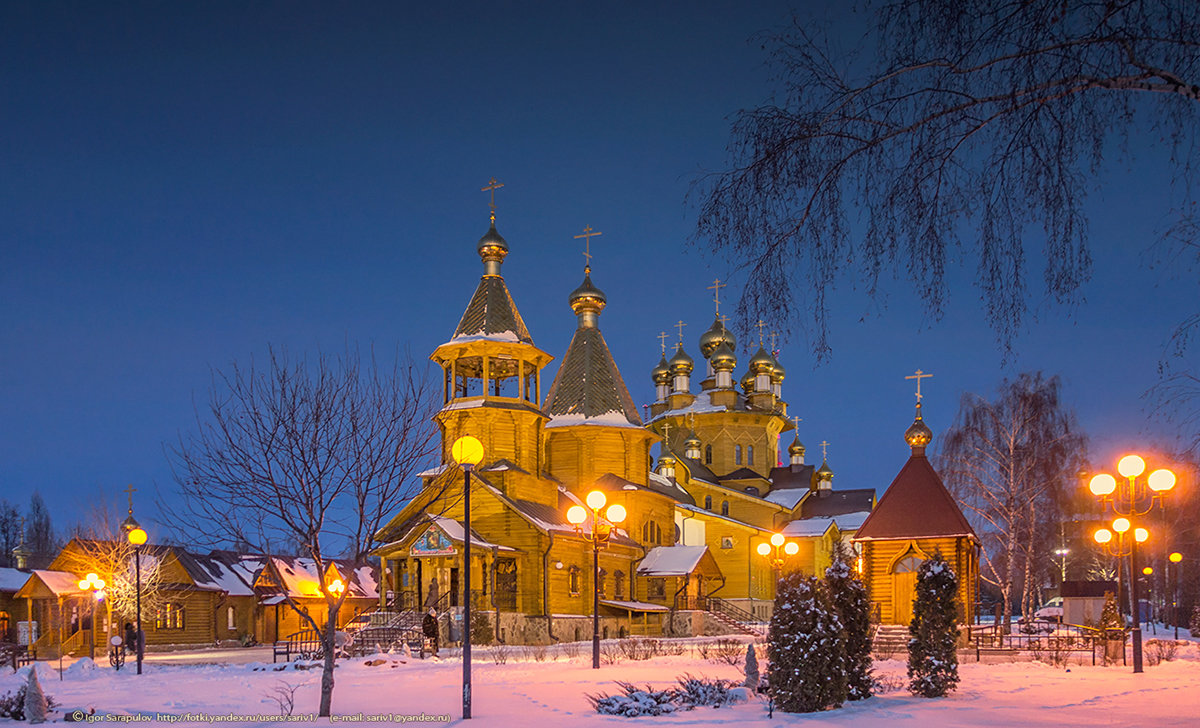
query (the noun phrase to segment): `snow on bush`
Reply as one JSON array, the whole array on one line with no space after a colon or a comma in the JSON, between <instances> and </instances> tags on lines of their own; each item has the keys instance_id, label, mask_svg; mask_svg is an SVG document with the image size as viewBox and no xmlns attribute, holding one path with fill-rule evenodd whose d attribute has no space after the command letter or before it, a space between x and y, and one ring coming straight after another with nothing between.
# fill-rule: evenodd
<instances>
[{"instance_id":1,"label":"snow on bush","mask_svg":"<svg viewBox=\"0 0 1200 728\"><path fill-rule=\"evenodd\" d=\"M815 578L795 573L784 576L778 583L775 608L770 622L768 649L768 680L771 696L779 709L786 712L813 712L839 707L847 698L847 676L842 625L823 583Z\"/></svg>"},{"instance_id":2,"label":"snow on bush","mask_svg":"<svg viewBox=\"0 0 1200 728\"><path fill-rule=\"evenodd\" d=\"M957 578L939 552L919 566L910 633L908 671L910 692L925 697L942 697L955 688L959 680L956 646L958 633L957 626Z\"/></svg>"},{"instance_id":3,"label":"snow on bush","mask_svg":"<svg viewBox=\"0 0 1200 728\"><path fill-rule=\"evenodd\" d=\"M642 688L627 682L616 681L624 694L608 695L586 695L589 701L600 714L633 717L668 714L683 710L691 710L697 707L721 707L747 701L747 693L734 681L696 677L686 674L677 679L677 687L655 690L649 686Z\"/></svg>"}]
</instances>

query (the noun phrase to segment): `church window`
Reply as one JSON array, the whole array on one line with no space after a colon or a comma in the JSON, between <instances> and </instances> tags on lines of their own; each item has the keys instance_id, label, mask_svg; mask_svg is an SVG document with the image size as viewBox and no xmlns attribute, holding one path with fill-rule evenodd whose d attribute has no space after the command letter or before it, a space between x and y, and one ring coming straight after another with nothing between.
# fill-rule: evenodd
<instances>
[{"instance_id":1,"label":"church window","mask_svg":"<svg viewBox=\"0 0 1200 728\"><path fill-rule=\"evenodd\" d=\"M623 571L619 570L614 573L614 599L621 600L625 599L625 575Z\"/></svg>"},{"instance_id":2,"label":"church window","mask_svg":"<svg viewBox=\"0 0 1200 728\"><path fill-rule=\"evenodd\" d=\"M707 495L709 496L705 496L704 505L704 509L711 511L712 509L712 495Z\"/></svg>"},{"instance_id":3,"label":"church window","mask_svg":"<svg viewBox=\"0 0 1200 728\"><path fill-rule=\"evenodd\" d=\"M227 631L234 631L236 628L235 613L235 609L233 606L227 607Z\"/></svg>"},{"instance_id":4,"label":"church window","mask_svg":"<svg viewBox=\"0 0 1200 728\"><path fill-rule=\"evenodd\" d=\"M646 544L661 545L663 541L662 529L658 523L654 521L648 521L643 525L642 534L642 542Z\"/></svg>"},{"instance_id":5,"label":"church window","mask_svg":"<svg viewBox=\"0 0 1200 728\"><path fill-rule=\"evenodd\" d=\"M607 570L602 568L597 575L597 591L599 598L603 599L607 598L606 586L607 578Z\"/></svg>"},{"instance_id":6,"label":"church window","mask_svg":"<svg viewBox=\"0 0 1200 728\"><path fill-rule=\"evenodd\" d=\"M721 507L721 513L724 517L729 515L729 501L723 501Z\"/></svg>"},{"instance_id":7,"label":"church window","mask_svg":"<svg viewBox=\"0 0 1200 728\"><path fill-rule=\"evenodd\" d=\"M752 445L746 447L747 455L747 464L752 466L755 464L754 457L754 448Z\"/></svg>"},{"instance_id":8,"label":"church window","mask_svg":"<svg viewBox=\"0 0 1200 728\"><path fill-rule=\"evenodd\" d=\"M707 465L712 464L713 460L713 455L712 444L706 446L705 451L705 464Z\"/></svg>"},{"instance_id":9,"label":"church window","mask_svg":"<svg viewBox=\"0 0 1200 728\"><path fill-rule=\"evenodd\" d=\"M910 552L906 557L897 562L894 569L894 573L904 573L917 571L920 565L924 560L914 553Z\"/></svg>"},{"instance_id":10,"label":"church window","mask_svg":"<svg viewBox=\"0 0 1200 728\"><path fill-rule=\"evenodd\" d=\"M661 599L665 598L665 579L660 577L648 579L648 597L654 599Z\"/></svg>"},{"instance_id":11,"label":"church window","mask_svg":"<svg viewBox=\"0 0 1200 728\"><path fill-rule=\"evenodd\" d=\"M580 569L576 566L571 566L568 572L568 591L571 596L579 596L580 592Z\"/></svg>"},{"instance_id":12,"label":"church window","mask_svg":"<svg viewBox=\"0 0 1200 728\"><path fill-rule=\"evenodd\" d=\"M735 445L734 452L734 456L735 464L740 465L743 463L742 456L742 449L741 445Z\"/></svg>"}]
</instances>

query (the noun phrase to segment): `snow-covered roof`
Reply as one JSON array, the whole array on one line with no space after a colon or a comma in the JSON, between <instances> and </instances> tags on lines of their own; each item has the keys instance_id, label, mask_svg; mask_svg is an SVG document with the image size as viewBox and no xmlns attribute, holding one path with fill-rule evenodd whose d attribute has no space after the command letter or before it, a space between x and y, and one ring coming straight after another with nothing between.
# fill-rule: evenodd
<instances>
[{"instance_id":1,"label":"snow-covered roof","mask_svg":"<svg viewBox=\"0 0 1200 728\"><path fill-rule=\"evenodd\" d=\"M17 592L28 580L31 573L13 568L0 568L0 592Z\"/></svg>"},{"instance_id":2,"label":"snow-covered roof","mask_svg":"<svg viewBox=\"0 0 1200 728\"><path fill-rule=\"evenodd\" d=\"M84 593L78 586L80 578L71 572L45 570L35 570L30 573L35 575L57 596L75 595Z\"/></svg>"},{"instance_id":3,"label":"snow-covered roof","mask_svg":"<svg viewBox=\"0 0 1200 728\"><path fill-rule=\"evenodd\" d=\"M724 515L708 510L698 506L694 506L682 503L678 503L674 506L678 509L689 511L698 514L736 524L751 529L760 531L764 528Z\"/></svg>"},{"instance_id":4,"label":"snow-covered roof","mask_svg":"<svg viewBox=\"0 0 1200 728\"><path fill-rule=\"evenodd\" d=\"M670 611L668 607L661 605L652 603L636 601L627 601L609 600L601 599L600 604L621 609L644 612L665 612Z\"/></svg>"},{"instance_id":5,"label":"snow-covered roof","mask_svg":"<svg viewBox=\"0 0 1200 728\"><path fill-rule=\"evenodd\" d=\"M656 416L651 418L648 422L653 422L664 418L683 415L689 413L713 413L726 411L730 408L722 405L714 405L711 400L710 392L706 391L701 391L696 394L695 398L691 404L685 407L678 409L665 411ZM739 394L739 403L743 395Z\"/></svg>"},{"instance_id":6,"label":"snow-covered roof","mask_svg":"<svg viewBox=\"0 0 1200 728\"><path fill-rule=\"evenodd\" d=\"M439 516L430 516L429 519L441 529L451 540L463 543L464 539L465 529L462 523L456 520ZM495 544L484 540L472 528L471 545L489 549L495 548L503 551L516 551L511 547Z\"/></svg>"},{"instance_id":7,"label":"snow-covered roof","mask_svg":"<svg viewBox=\"0 0 1200 728\"><path fill-rule=\"evenodd\" d=\"M768 501L784 507L790 510L809 492L807 489L791 488L771 491L762 497Z\"/></svg>"},{"instance_id":8,"label":"snow-covered roof","mask_svg":"<svg viewBox=\"0 0 1200 728\"><path fill-rule=\"evenodd\" d=\"M784 536L815 537L824 535L835 523L834 518L820 517L794 520L788 523L780 530Z\"/></svg>"},{"instance_id":9,"label":"snow-covered roof","mask_svg":"<svg viewBox=\"0 0 1200 728\"><path fill-rule=\"evenodd\" d=\"M835 516L834 520L842 531L850 531L858 529L870 514L870 511L859 511Z\"/></svg>"},{"instance_id":10,"label":"snow-covered roof","mask_svg":"<svg viewBox=\"0 0 1200 728\"><path fill-rule=\"evenodd\" d=\"M521 340L517 333L510 330L489 334L475 333L477 334L460 334L453 337L448 343L465 343L479 341L491 341L500 342L519 343Z\"/></svg>"},{"instance_id":11,"label":"snow-covered roof","mask_svg":"<svg viewBox=\"0 0 1200 728\"><path fill-rule=\"evenodd\" d=\"M698 546L674 546L653 548L641 562L638 567L637 574L644 576L681 576L689 574L695 570L708 548L705 544Z\"/></svg>"},{"instance_id":12,"label":"snow-covered roof","mask_svg":"<svg viewBox=\"0 0 1200 728\"><path fill-rule=\"evenodd\" d=\"M599 415L589 416L574 413L570 414L555 415L545 424L545 428L585 425L634 428L642 429L641 425L630 422L623 413L616 411L611 411Z\"/></svg>"},{"instance_id":13,"label":"snow-covered roof","mask_svg":"<svg viewBox=\"0 0 1200 728\"><path fill-rule=\"evenodd\" d=\"M442 464L423 471L417 474L417 477L431 477L440 475L452 467L448 464Z\"/></svg>"},{"instance_id":14,"label":"snow-covered roof","mask_svg":"<svg viewBox=\"0 0 1200 728\"><path fill-rule=\"evenodd\" d=\"M284 589L293 597L322 597L320 590L321 575L314 561L310 558L296 557L292 558L272 557L272 562ZM326 562L327 569L331 563L347 584L347 596L361 598L378 598L374 578L369 585L359 582L357 578L358 571L350 568L347 562L339 560L330 560Z\"/></svg>"}]
</instances>

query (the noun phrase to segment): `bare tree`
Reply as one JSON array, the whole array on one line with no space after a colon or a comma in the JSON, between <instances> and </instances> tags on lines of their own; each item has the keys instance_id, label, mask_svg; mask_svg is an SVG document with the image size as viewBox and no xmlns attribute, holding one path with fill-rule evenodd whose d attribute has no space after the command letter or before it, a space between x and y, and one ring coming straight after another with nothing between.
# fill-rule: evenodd
<instances>
[{"instance_id":1,"label":"bare tree","mask_svg":"<svg viewBox=\"0 0 1200 728\"><path fill-rule=\"evenodd\" d=\"M1004 624L1011 620L1015 587L1022 587L1020 596L1026 615L1033 597L1033 578L1048 559L1056 523L1063 517L1064 505L1078 485L1076 475L1084 461L1086 439L1076 426L1074 415L1061 401L1059 378L1026 373L1002 382L993 401L972 393L964 394L955 422L942 437L940 463L948 487L967 510L982 539L983 579L997 586L1002 594Z\"/></svg>"},{"instance_id":2,"label":"bare tree","mask_svg":"<svg viewBox=\"0 0 1200 728\"><path fill-rule=\"evenodd\" d=\"M233 366L227 373L216 373L207 410L197 413L197 430L173 448L172 463L182 496L181 505L171 510L176 521L185 525L193 539L248 544L269 555L289 543L314 562L317 574L324 574L331 557L363 561L383 520L414 494L414 476L435 451L432 387L427 376L409 359L381 371L373 358L364 363L356 351L336 359L321 355L314 362L290 360L286 353L271 350L266 368ZM337 617L349 589L334 595L322 578L319 587L328 608L324 625L292 605L321 637L325 657L321 685L320 716L331 715Z\"/></svg>"},{"instance_id":3,"label":"bare tree","mask_svg":"<svg viewBox=\"0 0 1200 728\"><path fill-rule=\"evenodd\" d=\"M22 522L19 512L16 507L5 499L0 499L0 567L6 567L15 566L15 560L11 552L20 544L22 537Z\"/></svg>"},{"instance_id":4,"label":"bare tree","mask_svg":"<svg viewBox=\"0 0 1200 728\"><path fill-rule=\"evenodd\" d=\"M1163 205L1173 234L1195 252L1197 217L1192 182L1200 107L1200 2L1157 0L866 0L858 16L873 19L861 53L844 51L846 37L829 40L817 24L796 18L790 29L763 41L771 48L779 88L770 103L738 113L732 129L730 170L701 178L694 192L701 211L695 236L746 269L750 280L740 303L740 319L771 318L794 325L808 312L816 357L829 357L827 293L844 277L858 282L876 299L883 273L900 269L935 321L946 300L946 261L973 258L987 317L1006 353L1022 324L1028 300L1029 225L1042 226L1042 276L1047 294L1059 302L1073 301L1092 270L1083 204L1105 153L1133 138L1165 144L1174 156L1164 175L1174 180L1177 198Z\"/></svg>"}]
</instances>

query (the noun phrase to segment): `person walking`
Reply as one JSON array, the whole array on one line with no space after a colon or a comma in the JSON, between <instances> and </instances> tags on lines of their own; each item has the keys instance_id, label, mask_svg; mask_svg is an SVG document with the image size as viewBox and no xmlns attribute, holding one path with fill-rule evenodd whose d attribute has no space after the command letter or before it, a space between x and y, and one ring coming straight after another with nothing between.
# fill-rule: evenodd
<instances>
[{"instance_id":1,"label":"person walking","mask_svg":"<svg viewBox=\"0 0 1200 728\"><path fill-rule=\"evenodd\" d=\"M422 624L423 633L426 639L430 641L431 647L431 654L436 656L438 653L438 625L435 610L430 608L423 619Z\"/></svg>"}]
</instances>

